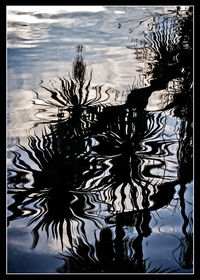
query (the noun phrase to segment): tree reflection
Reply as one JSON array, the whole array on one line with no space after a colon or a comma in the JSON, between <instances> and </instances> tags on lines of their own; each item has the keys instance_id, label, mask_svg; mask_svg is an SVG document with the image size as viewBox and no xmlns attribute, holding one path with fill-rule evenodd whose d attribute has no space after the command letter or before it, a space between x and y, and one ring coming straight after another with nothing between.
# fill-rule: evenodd
<instances>
[{"instance_id":1,"label":"tree reflection","mask_svg":"<svg viewBox=\"0 0 200 280\"><path fill-rule=\"evenodd\" d=\"M91 97L91 85L92 73L86 80L86 65L81 54L76 56L73 65L72 78L60 78L61 86L59 90L52 84L51 88L44 86L41 82L41 87L51 93L51 100L42 100L47 105L58 106L58 117L56 123L50 123L44 127L41 139L36 135L28 134L28 148L18 143L18 151L13 152L13 168L9 170L10 174L8 181L9 186L8 192L15 201L7 207L12 213L8 218L9 222L20 218L29 217L28 225L33 225L33 249L37 246L39 239L39 231L44 230L48 238L51 233L54 239L60 239L62 251L66 246L67 254L60 254L66 263L58 272L145 272L150 273L172 271L161 266L152 268L143 257L143 239L151 235L152 229L150 225L152 212L170 204L176 192L175 188L179 183L181 187L179 194L181 213L184 221L182 231L184 237L180 239L180 246L173 251L174 257L182 268L192 268L192 230L186 230L190 221L185 212L185 202L184 197L185 185L192 180L192 128L191 124L192 80L191 66L187 62L191 60L191 48L185 45L187 29L192 23L192 13L189 9L189 15L180 22L181 28L178 45L170 44L170 40L166 43L164 29L171 25L171 19L159 18L156 29L145 38L153 43L150 48L151 53L156 61L151 62L151 71L147 74L151 76L150 86L131 90L126 102L122 105L107 106L101 104L109 98L109 91L102 92L102 86L93 87L93 93ZM149 112L143 109L147 106L152 92L169 89L175 93L173 101L158 112ZM176 102L183 97L183 103ZM175 120L178 126L172 126ZM31 176L32 185L28 185ZM78 52L83 49L79 45ZM132 233L127 235L127 229ZM153 18L153 23L158 19ZM178 55L179 59L173 60ZM36 97L40 99L38 92ZM189 32L187 36L193 34Z\"/></svg>"}]
</instances>

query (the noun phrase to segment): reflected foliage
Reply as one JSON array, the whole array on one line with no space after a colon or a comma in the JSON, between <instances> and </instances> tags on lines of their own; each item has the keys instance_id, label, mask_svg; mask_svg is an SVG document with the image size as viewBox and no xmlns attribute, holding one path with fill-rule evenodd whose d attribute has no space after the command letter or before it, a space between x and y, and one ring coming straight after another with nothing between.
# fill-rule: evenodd
<instances>
[{"instance_id":1,"label":"reflected foliage","mask_svg":"<svg viewBox=\"0 0 200 280\"><path fill-rule=\"evenodd\" d=\"M11 213L8 219L9 223L17 219L28 218L28 226L32 227L33 240L32 249L38 245L41 230L45 231L48 238L59 239L61 243L61 249L67 252L59 254L65 263L57 272L96 272L169 273L177 271L162 265L152 266L151 259L144 259L143 252L144 238L148 238L152 233L152 216L157 210L166 208L171 205L178 185L180 186L179 196L180 214L183 218L182 235L179 239L179 246L172 249L172 255L179 266L185 269L192 268L193 237L191 213L186 215L184 194L186 189L186 184L192 182L192 29L192 11L191 7L183 17L178 6L176 14L152 16L148 18L152 24L145 36L144 46L132 46L140 60L139 53L148 63L149 86L131 89L127 99L122 106L116 103L113 107L108 103L110 96L109 89L102 91L102 85L91 87L92 73L86 78L87 67L82 55L83 46L76 47L78 54L73 62L72 77L60 78L60 89L52 83L50 88L40 84L43 89L50 93L50 100L42 100L37 92L37 100L43 101L42 106L54 106L58 108L57 121L43 125L42 137L29 133L27 137L29 145L25 146L18 141L17 148L13 153L13 167L9 169L8 184L8 193L14 201L7 208ZM163 101L161 110L149 111L145 109L153 92L159 92L164 90L167 92Z\"/></svg>"},{"instance_id":2,"label":"reflected foliage","mask_svg":"<svg viewBox=\"0 0 200 280\"><path fill-rule=\"evenodd\" d=\"M80 240L77 247L73 250L70 250L68 255L61 254L61 259L65 260L65 265L57 270L57 271L61 273L68 272L77 272L81 273L90 272L100 273L102 272L111 273L114 271L117 273L140 273L173 272L168 269L162 269L162 266L156 268L152 268L150 263L146 264L148 260L143 260L142 247L142 241L143 237L141 233L137 236L130 240L124 238L124 233L122 228L117 227L116 232L117 236L113 240L112 234L112 230L108 228L102 229L100 233L99 240L96 239L94 247L89 244L85 244ZM95 255L91 253L91 252L95 252Z\"/></svg>"}]
</instances>

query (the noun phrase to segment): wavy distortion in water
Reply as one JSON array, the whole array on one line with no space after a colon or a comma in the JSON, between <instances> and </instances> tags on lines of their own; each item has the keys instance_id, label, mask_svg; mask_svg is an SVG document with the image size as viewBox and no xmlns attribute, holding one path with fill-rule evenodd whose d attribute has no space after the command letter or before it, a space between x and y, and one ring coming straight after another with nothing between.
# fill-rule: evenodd
<instances>
[{"instance_id":1,"label":"wavy distortion in water","mask_svg":"<svg viewBox=\"0 0 200 280\"><path fill-rule=\"evenodd\" d=\"M145 22L149 29L144 34L144 40L130 46L135 52L138 58L148 62L148 68L144 75L149 85L140 88L132 87L125 102L117 102L120 92L103 85L91 86L92 73L86 78L87 67L82 54L83 46L79 45L77 49L78 53L73 62L72 77L60 78L49 87L40 82L41 87L49 93L49 100L40 98L40 93L36 92L36 98L33 102L36 106L36 111L43 112L42 117L35 126L40 125L42 129L42 136L29 132L27 137L28 145L24 147L18 139L17 149L13 152L12 164L8 171L8 195L12 197L12 202L7 206L10 213L8 220L9 225L15 220L24 218L28 219L27 225L32 227L33 240L32 248L39 246L40 236L46 233L47 237L59 240L62 250L58 257L64 260L64 265L56 270L61 273L86 272L160 273L191 272L193 265L193 224L191 202L185 199L188 184L192 181L192 48L192 8L188 8L184 15L181 9L177 8L176 13L165 15L151 15L140 22L140 28ZM147 243L154 244L155 239L161 237L161 245L173 238L173 242L166 251L173 260L165 264L155 252L155 246L150 253ZM49 121L45 113L53 107L58 110L53 120ZM182 220L177 226L174 212ZM121 22L119 26L121 28L127 22ZM135 29L129 29L131 34ZM170 227L174 227L171 234Z\"/></svg>"}]
</instances>

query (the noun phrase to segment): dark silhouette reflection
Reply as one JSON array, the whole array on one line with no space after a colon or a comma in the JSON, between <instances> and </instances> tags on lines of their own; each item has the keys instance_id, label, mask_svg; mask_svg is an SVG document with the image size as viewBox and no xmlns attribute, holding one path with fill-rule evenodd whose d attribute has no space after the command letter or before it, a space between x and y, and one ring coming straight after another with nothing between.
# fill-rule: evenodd
<instances>
[{"instance_id":1,"label":"dark silhouette reflection","mask_svg":"<svg viewBox=\"0 0 200 280\"><path fill-rule=\"evenodd\" d=\"M73 63L73 70L72 77L67 78L69 79L59 77L60 83L61 81L60 89L56 88L51 82L51 88L46 87L42 85L43 81L41 81L40 86L51 93L51 101L42 100L47 104L57 106L61 108L67 108L77 112L79 110L83 107L91 104L95 105L101 98L102 96L100 92L100 88L96 87L94 93L94 97L89 99L89 89L92 77L92 72L90 72L90 76L88 82L85 77L86 73L86 64L83 59L82 55L77 55ZM101 104L110 97L106 92L106 98L103 100L101 100ZM77 48L78 52L80 51L79 45ZM36 91L37 96L38 98L38 94Z\"/></svg>"},{"instance_id":2,"label":"dark silhouette reflection","mask_svg":"<svg viewBox=\"0 0 200 280\"><path fill-rule=\"evenodd\" d=\"M155 268L151 268L151 263L147 264L147 260L143 259L142 245L143 237L147 237L151 233L149 226L150 216L149 211L141 213L136 213L134 219L135 220L130 219L132 225L134 221L137 232L131 239L126 238L123 226L126 224L120 219L116 223L115 234L115 238L113 238L114 232L112 228L107 227L102 229L99 234L99 239L95 238L95 244L83 243L80 239L76 247L69 251L68 255L62 254L60 258L64 260L65 264L56 271L63 273L66 272L78 272L82 273L87 272L114 272L118 273L129 272L139 273L146 272L150 273L157 272L173 272L168 269L162 269L162 266Z\"/></svg>"},{"instance_id":3,"label":"dark silhouette reflection","mask_svg":"<svg viewBox=\"0 0 200 280\"><path fill-rule=\"evenodd\" d=\"M193 45L193 8L189 7L187 11L183 14L179 6L177 9L172 15L164 15L156 16L152 15L149 17L148 30L144 34L145 39L139 42L139 45L137 39L135 44L128 47L134 49L138 59L142 59L147 61L147 66L146 75L150 84L150 85L144 88L140 89L139 94L132 94L129 95L127 102L133 104L137 99L140 92L142 96L150 96L152 92L167 89L168 93L168 103L169 101L169 97L173 97L170 103L171 108L179 104L179 111L181 107L180 104L184 107L189 100L190 107L192 104L192 71L193 55L192 51ZM177 94L180 92L181 90L181 94Z\"/></svg>"},{"instance_id":4,"label":"dark silhouette reflection","mask_svg":"<svg viewBox=\"0 0 200 280\"><path fill-rule=\"evenodd\" d=\"M187 216L185 212L185 201L184 197L185 189L185 185L181 185L181 188L179 192L180 198L181 213L184 221L182 228L182 231L184 235L184 237L180 238L180 245L173 251L173 255L175 259L179 264L182 268L188 269L193 267L193 223L192 212ZM187 230L188 225L189 226L189 230ZM179 251L181 252L177 254L178 250Z\"/></svg>"},{"instance_id":5,"label":"dark silhouette reflection","mask_svg":"<svg viewBox=\"0 0 200 280\"><path fill-rule=\"evenodd\" d=\"M164 265L152 266L150 259L143 259L143 240L151 235L152 229L150 224L153 212L170 205L176 192L176 186L180 184L179 202L183 219L182 234L179 247L171 250L175 260L183 269L192 268L192 229L186 230L191 221L186 214L184 194L187 183L192 182L192 72L190 63L191 59L191 48L185 45L187 29L192 25L192 12L189 8L187 17L178 18L178 26L182 26L177 45L171 43L171 39L167 41L165 31L171 32L171 19L159 17L155 30L145 37L151 42L149 48L154 59L151 63L151 71L147 74L151 77L149 86L131 90L126 102L122 105L105 103L110 97L109 89L103 91L101 86L91 87L92 73L86 78L87 67L81 53L83 46L77 46L78 53L73 64L72 77L60 79L60 89L52 85L50 89L41 83L41 87L51 93L51 99L42 101L48 106L56 106L58 110L56 122L45 124L41 138L34 134L29 134L27 147L17 143L18 150L13 153L13 168L9 169L8 185L8 194L12 195L13 201L8 207L11 212L8 222L25 217L29 219L28 225L32 225L33 241L32 247L36 248L41 231L45 230L47 237L60 240L62 249L67 251L59 256L66 262L58 272L124 272L140 273L171 272L176 271ZM163 102L162 110L143 110L148 106L152 93L166 90L173 95L172 101ZM191 31L186 39L190 40ZM38 93L36 99L41 99ZM176 100L182 100L181 104Z\"/></svg>"}]
</instances>

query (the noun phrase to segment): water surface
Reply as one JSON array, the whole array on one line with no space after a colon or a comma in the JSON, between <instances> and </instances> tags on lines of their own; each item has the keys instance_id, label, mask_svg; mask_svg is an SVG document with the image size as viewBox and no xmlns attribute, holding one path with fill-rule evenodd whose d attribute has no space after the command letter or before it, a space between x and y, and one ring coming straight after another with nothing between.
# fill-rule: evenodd
<instances>
[{"instance_id":1,"label":"water surface","mask_svg":"<svg viewBox=\"0 0 200 280\"><path fill-rule=\"evenodd\" d=\"M7 6L7 78L8 188L7 202L8 214L7 245L7 273L193 273L193 170L192 125L193 119L192 58L193 11L192 7L144 6L48 6Z\"/></svg>"}]
</instances>

